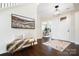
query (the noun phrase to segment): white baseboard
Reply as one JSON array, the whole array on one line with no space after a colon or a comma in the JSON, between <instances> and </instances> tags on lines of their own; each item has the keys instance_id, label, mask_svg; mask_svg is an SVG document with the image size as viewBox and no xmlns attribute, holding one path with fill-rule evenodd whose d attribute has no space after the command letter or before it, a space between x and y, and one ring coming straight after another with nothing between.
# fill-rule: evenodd
<instances>
[{"instance_id":1,"label":"white baseboard","mask_svg":"<svg viewBox=\"0 0 79 59\"><path fill-rule=\"evenodd\" d=\"M67 40L74 43L78 45L79 45L79 42Z\"/></svg>"},{"instance_id":2,"label":"white baseboard","mask_svg":"<svg viewBox=\"0 0 79 59\"><path fill-rule=\"evenodd\" d=\"M75 44L79 45L79 42L75 42Z\"/></svg>"}]
</instances>

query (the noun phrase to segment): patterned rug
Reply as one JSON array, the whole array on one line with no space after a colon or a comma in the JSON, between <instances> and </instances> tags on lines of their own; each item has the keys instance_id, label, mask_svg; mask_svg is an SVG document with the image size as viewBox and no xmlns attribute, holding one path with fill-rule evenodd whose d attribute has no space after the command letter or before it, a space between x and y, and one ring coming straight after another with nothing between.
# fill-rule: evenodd
<instances>
[{"instance_id":1,"label":"patterned rug","mask_svg":"<svg viewBox=\"0 0 79 59\"><path fill-rule=\"evenodd\" d=\"M50 40L50 41L43 43L45 45L55 49L61 52L63 52L65 49L66 48L72 43L66 41L60 40Z\"/></svg>"}]
</instances>

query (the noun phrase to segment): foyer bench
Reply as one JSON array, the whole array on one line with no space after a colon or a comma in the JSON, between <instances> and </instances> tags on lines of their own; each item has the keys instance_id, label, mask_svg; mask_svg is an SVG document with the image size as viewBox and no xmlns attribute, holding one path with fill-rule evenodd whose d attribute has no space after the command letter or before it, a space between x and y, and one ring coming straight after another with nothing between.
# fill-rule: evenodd
<instances>
[{"instance_id":1,"label":"foyer bench","mask_svg":"<svg viewBox=\"0 0 79 59\"><path fill-rule=\"evenodd\" d=\"M20 40L22 39L17 39L13 41L8 44L7 45L7 50L9 53L13 53L21 49L26 47L33 46L33 45L38 43L37 42L35 39L31 38L30 39L26 39Z\"/></svg>"}]
</instances>

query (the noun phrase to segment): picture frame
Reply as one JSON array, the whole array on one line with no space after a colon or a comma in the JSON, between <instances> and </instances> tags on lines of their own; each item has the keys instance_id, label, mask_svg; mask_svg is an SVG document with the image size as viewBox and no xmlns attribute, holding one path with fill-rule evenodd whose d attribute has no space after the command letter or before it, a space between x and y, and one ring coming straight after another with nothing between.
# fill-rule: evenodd
<instances>
[{"instance_id":1,"label":"picture frame","mask_svg":"<svg viewBox=\"0 0 79 59\"><path fill-rule=\"evenodd\" d=\"M60 21L66 20L68 18L65 16L63 17L62 18L61 16Z\"/></svg>"},{"instance_id":2,"label":"picture frame","mask_svg":"<svg viewBox=\"0 0 79 59\"><path fill-rule=\"evenodd\" d=\"M35 29L35 19L23 16L15 14L11 14L11 28L26 29Z\"/></svg>"}]
</instances>

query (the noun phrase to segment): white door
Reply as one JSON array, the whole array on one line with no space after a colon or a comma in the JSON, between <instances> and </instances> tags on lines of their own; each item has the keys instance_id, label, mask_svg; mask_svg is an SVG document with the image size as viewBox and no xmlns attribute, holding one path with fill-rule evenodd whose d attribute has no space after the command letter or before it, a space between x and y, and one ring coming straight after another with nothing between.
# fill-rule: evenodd
<instances>
[{"instance_id":1,"label":"white door","mask_svg":"<svg viewBox=\"0 0 79 59\"><path fill-rule=\"evenodd\" d=\"M52 38L55 39L65 40L69 40L70 38L69 39L70 33L70 20L67 16L67 18L61 21L60 22L60 18L59 20L58 18L52 21Z\"/></svg>"},{"instance_id":2,"label":"white door","mask_svg":"<svg viewBox=\"0 0 79 59\"><path fill-rule=\"evenodd\" d=\"M59 37L63 40L64 40L68 41L70 38L69 39L70 35L69 36L70 32L70 20L66 19L61 21L60 20L59 32L60 30L59 35L62 37Z\"/></svg>"},{"instance_id":3,"label":"white door","mask_svg":"<svg viewBox=\"0 0 79 59\"><path fill-rule=\"evenodd\" d=\"M75 19L76 17L75 22L75 40L73 40L77 43L75 44L79 44L79 12L76 12L75 15Z\"/></svg>"}]
</instances>

